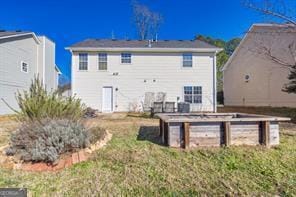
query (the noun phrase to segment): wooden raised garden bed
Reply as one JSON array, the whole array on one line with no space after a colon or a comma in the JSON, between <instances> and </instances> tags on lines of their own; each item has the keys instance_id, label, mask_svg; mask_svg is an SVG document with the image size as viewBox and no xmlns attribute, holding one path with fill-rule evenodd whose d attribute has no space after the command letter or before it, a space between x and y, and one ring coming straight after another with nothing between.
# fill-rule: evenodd
<instances>
[{"instance_id":1,"label":"wooden raised garden bed","mask_svg":"<svg viewBox=\"0 0 296 197\"><path fill-rule=\"evenodd\" d=\"M219 146L223 145L227 146L234 145L257 145L262 144L266 146L273 146L279 144L279 121L290 121L290 118L268 116L251 114L237 113L175 113L173 114L159 114L155 115L160 119L160 135L162 138L163 143L171 147L181 147L185 148L203 146Z\"/></svg>"}]
</instances>

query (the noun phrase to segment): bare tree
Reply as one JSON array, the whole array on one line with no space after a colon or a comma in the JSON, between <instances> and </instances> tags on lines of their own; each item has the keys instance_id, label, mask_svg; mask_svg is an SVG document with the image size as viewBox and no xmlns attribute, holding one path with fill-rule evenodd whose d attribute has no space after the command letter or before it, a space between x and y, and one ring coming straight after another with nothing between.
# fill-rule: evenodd
<instances>
[{"instance_id":1,"label":"bare tree","mask_svg":"<svg viewBox=\"0 0 296 197\"><path fill-rule=\"evenodd\" d=\"M250 9L254 10L264 15L279 19L285 22L287 22L296 25L296 15L295 17L296 3L294 6L291 2L291 7L288 6L286 2L288 1L284 0L256 0L258 1L252 0L243 0L243 5Z\"/></svg>"},{"instance_id":2,"label":"bare tree","mask_svg":"<svg viewBox=\"0 0 296 197\"><path fill-rule=\"evenodd\" d=\"M135 23L137 30L138 35L141 40L150 39L156 39L159 30L160 24L161 24L163 19L162 18L161 14L152 11L145 5L140 4L136 1L132 1L133 13L133 19Z\"/></svg>"},{"instance_id":3,"label":"bare tree","mask_svg":"<svg viewBox=\"0 0 296 197\"><path fill-rule=\"evenodd\" d=\"M258 1L250 0L244 0L243 3L247 8L254 10L266 16L270 16L271 18L279 20L285 22L282 26L281 30L274 32L251 32L257 34L265 34L265 37L275 36L270 40L275 40L278 35L287 33L296 34L296 2L294 6L292 2L288 6L287 1L283 0L256 0ZM282 57L279 53L273 53L272 41L270 41L268 46L265 44L269 42L260 41L257 41L257 46L253 49L249 49L253 52L263 56L271 60L279 65L289 69L290 71L288 78L290 81L289 83L285 84L282 90L289 93L296 93L296 41L294 40L286 46L288 47L283 51L286 55L286 57ZM261 38L263 37L259 36Z\"/></svg>"}]
</instances>

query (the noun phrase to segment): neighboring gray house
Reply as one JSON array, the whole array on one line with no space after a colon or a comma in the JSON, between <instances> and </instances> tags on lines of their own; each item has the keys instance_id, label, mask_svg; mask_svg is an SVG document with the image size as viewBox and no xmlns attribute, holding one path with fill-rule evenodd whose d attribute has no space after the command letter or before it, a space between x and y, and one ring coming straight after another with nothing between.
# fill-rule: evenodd
<instances>
[{"instance_id":1,"label":"neighboring gray house","mask_svg":"<svg viewBox=\"0 0 296 197\"><path fill-rule=\"evenodd\" d=\"M33 32L11 31L1 31L0 34L0 114L10 114L14 112L4 103L6 102L15 109L19 109L18 108L15 98L15 94L17 91L28 90L34 77L38 75L42 80L48 90L55 90L58 85L58 76L60 72L55 63L55 43L46 37L44 36L36 36Z\"/></svg>"},{"instance_id":2,"label":"neighboring gray house","mask_svg":"<svg viewBox=\"0 0 296 197\"><path fill-rule=\"evenodd\" d=\"M216 111L216 55L221 49L198 40L161 40L157 41L135 40L86 39L67 48L72 53L72 94L76 96L89 106L103 112L143 111L148 109L154 101L186 102L190 103L191 111L207 111L212 112Z\"/></svg>"},{"instance_id":3,"label":"neighboring gray house","mask_svg":"<svg viewBox=\"0 0 296 197\"><path fill-rule=\"evenodd\" d=\"M296 60L296 27L288 24L254 24L247 33L228 61L223 68L224 77L224 104L228 106L260 106L283 107L296 107L296 94L289 94L282 91L284 84L289 82L287 78L289 73L289 67L280 64L273 60L275 58L289 65L294 65Z\"/></svg>"}]
</instances>

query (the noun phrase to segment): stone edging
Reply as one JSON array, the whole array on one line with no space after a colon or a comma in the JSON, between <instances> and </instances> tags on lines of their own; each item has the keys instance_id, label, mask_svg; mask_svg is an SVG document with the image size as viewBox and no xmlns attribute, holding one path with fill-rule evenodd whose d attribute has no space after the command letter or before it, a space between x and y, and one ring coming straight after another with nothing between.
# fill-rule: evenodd
<instances>
[{"instance_id":1,"label":"stone edging","mask_svg":"<svg viewBox=\"0 0 296 197\"><path fill-rule=\"evenodd\" d=\"M90 147L81 150L68 155L66 155L60 159L59 160L56 165L49 165L45 163L40 162L38 163L24 163L21 161L16 161L13 156L6 156L6 155L1 158L0 159L0 165L4 167L5 168L14 169L18 169L26 171L34 171L38 172L45 171L57 171L71 166L74 164L82 162L87 160L93 152L105 146L112 138L112 134L107 130L106 129L106 134L103 139L99 140L94 144L90 145ZM0 147L0 151L3 152L3 150L8 146L2 146L4 147Z\"/></svg>"}]
</instances>

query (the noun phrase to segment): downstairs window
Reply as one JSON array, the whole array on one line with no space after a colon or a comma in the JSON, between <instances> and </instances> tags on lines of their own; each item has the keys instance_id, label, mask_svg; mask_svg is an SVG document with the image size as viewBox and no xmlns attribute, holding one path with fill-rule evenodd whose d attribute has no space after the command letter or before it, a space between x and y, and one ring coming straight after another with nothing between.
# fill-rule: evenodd
<instances>
[{"instance_id":1,"label":"downstairs window","mask_svg":"<svg viewBox=\"0 0 296 197\"><path fill-rule=\"evenodd\" d=\"M202 102L202 87L200 86L184 86L184 102L199 104L203 103Z\"/></svg>"}]
</instances>

